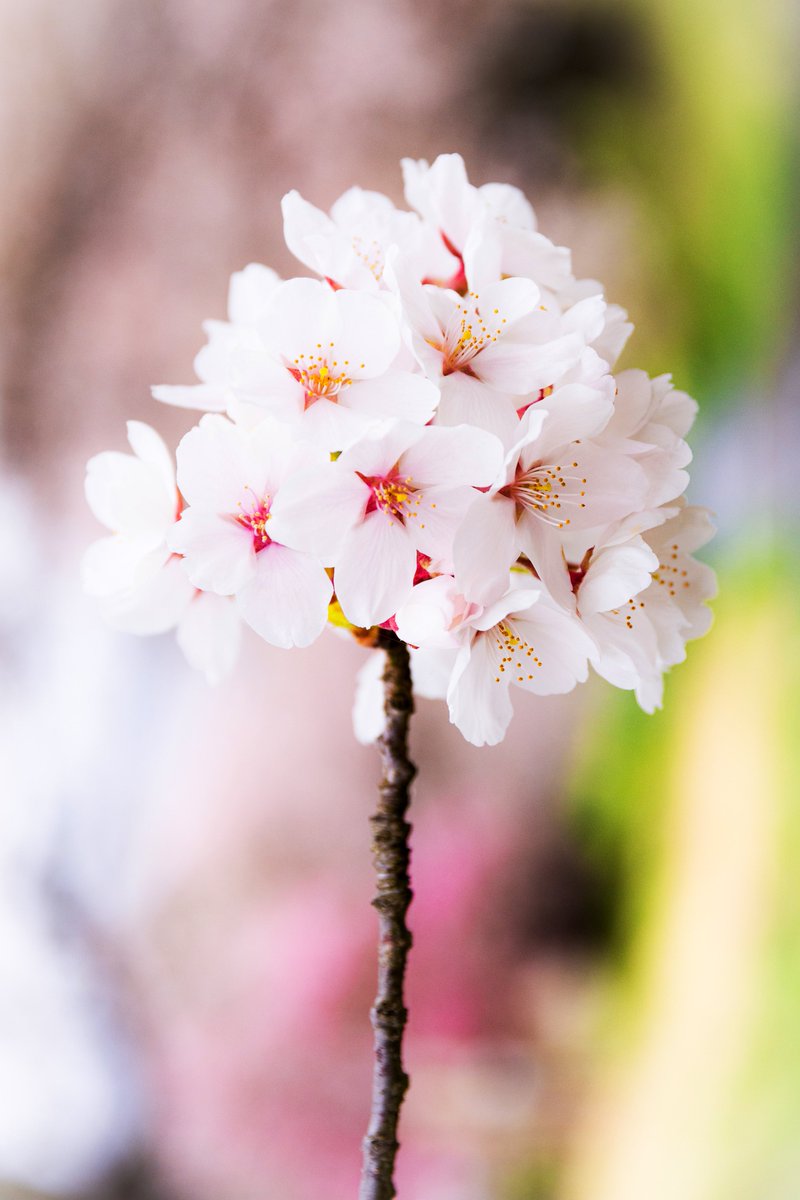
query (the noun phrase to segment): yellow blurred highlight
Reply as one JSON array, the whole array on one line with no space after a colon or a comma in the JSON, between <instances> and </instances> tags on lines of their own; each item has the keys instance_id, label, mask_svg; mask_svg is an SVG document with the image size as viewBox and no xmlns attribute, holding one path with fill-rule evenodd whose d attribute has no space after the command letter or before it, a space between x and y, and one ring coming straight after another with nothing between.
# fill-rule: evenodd
<instances>
[{"instance_id":1,"label":"yellow blurred highlight","mask_svg":"<svg viewBox=\"0 0 800 1200\"><path fill-rule=\"evenodd\" d=\"M637 981L638 1019L629 1030L625 1061L602 1071L577 1138L563 1193L565 1200L704 1200L717 1195L718 1173L729 1173L737 1148L725 1143L730 1098L752 1047L763 956L776 901L774 884L779 846L782 705L788 700L787 634L794 615L781 591L754 602L740 600L718 620L707 642L692 647L691 687L671 699L683 708L673 737L661 881L651 919L643 923L639 977Z\"/></svg>"}]
</instances>

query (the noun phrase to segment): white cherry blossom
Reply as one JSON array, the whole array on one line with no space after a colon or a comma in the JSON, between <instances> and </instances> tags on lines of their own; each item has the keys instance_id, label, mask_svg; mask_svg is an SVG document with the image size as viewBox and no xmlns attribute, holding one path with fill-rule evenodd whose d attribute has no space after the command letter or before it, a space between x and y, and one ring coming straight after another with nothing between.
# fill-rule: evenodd
<instances>
[{"instance_id":1,"label":"white cherry blossom","mask_svg":"<svg viewBox=\"0 0 800 1200\"><path fill-rule=\"evenodd\" d=\"M216 598L198 591L191 582L180 558L171 551L167 542L182 507L171 456L159 435L144 423L128 421L128 438L134 455L107 451L92 458L87 466L86 493L92 511L113 533L90 546L83 559L83 580L86 591L98 597L103 616L111 627L131 634L150 635L176 629L177 640L188 661L215 683L228 674L235 664L239 646L239 618L224 605L215 605Z\"/></svg>"},{"instance_id":2,"label":"white cherry blossom","mask_svg":"<svg viewBox=\"0 0 800 1200\"><path fill-rule=\"evenodd\" d=\"M690 505L665 511L666 519L643 535L610 543L591 551L579 568L573 570L577 613L596 645L591 657L595 670L615 686L635 691L641 707L650 713L662 703L664 670L684 659L686 641L703 635L710 626L711 614L706 602L716 594L715 573L706 565L690 555L714 534L708 511Z\"/></svg>"},{"instance_id":3,"label":"white cherry blossom","mask_svg":"<svg viewBox=\"0 0 800 1200\"><path fill-rule=\"evenodd\" d=\"M437 562L449 562L454 534L479 487L489 484L501 461L502 447L495 437L466 426L456 428L418 427L400 421L373 432L319 471L299 474L275 502L276 526L288 544L305 547L334 568L335 593L347 618L355 625L368 627L391 618L412 590L419 554Z\"/></svg>"},{"instance_id":4,"label":"white cherry blossom","mask_svg":"<svg viewBox=\"0 0 800 1200\"><path fill-rule=\"evenodd\" d=\"M207 342L195 359L195 386L157 386L152 394L163 402L207 413L179 445L177 481L169 452L154 430L135 421L128 425L132 454L98 454L87 471L87 501L108 532L85 553L83 579L111 624L139 634L173 629L188 660L214 682L229 673L238 652L243 620L277 647L306 646L328 625L366 645L385 644L379 625L409 646L415 693L447 701L451 719L475 745L498 742L512 717L511 685L545 695L569 690L593 668L615 686L632 690L648 712L660 703L663 673L685 656L686 642L707 630L715 576L693 553L712 533L707 513L683 502L691 456L686 439L697 405L667 377L614 368L632 329L624 309L606 300L600 282L574 276L569 253L538 230L535 212L521 190L505 183L472 184L460 155L403 161L407 212L379 193L350 187L326 214L292 190L282 201L287 246L317 277L282 280L269 267L252 263L230 279L227 320L205 322ZM355 716L358 736L370 741L380 733L382 649L373 651L360 678Z\"/></svg>"},{"instance_id":5,"label":"white cherry blossom","mask_svg":"<svg viewBox=\"0 0 800 1200\"><path fill-rule=\"evenodd\" d=\"M398 626L422 648L447 652L446 636L457 644L447 691L447 700L451 719L467 740L476 745L495 744L502 739L512 716L511 685L541 695L567 692L586 679L592 642L577 620L553 602L542 585L525 573L515 573L505 594L490 605L475 611L456 589L436 579L418 584L412 601L398 615ZM449 598L451 617L441 620ZM427 605L434 611L431 617L423 612Z\"/></svg>"},{"instance_id":6,"label":"white cherry blossom","mask_svg":"<svg viewBox=\"0 0 800 1200\"><path fill-rule=\"evenodd\" d=\"M252 263L231 277L228 298L228 322L209 320L202 324L209 340L195 357L194 368L201 383L194 385L158 385L151 388L154 398L168 404L204 411L225 412L239 393L247 394L258 391L262 383L265 350L257 330L270 297L281 281L276 272L260 264Z\"/></svg>"},{"instance_id":7,"label":"white cherry blossom","mask_svg":"<svg viewBox=\"0 0 800 1200\"><path fill-rule=\"evenodd\" d=\"M635 458L621 445L613 449L600 446L592 437L603 429L614 408L608 389L575 384L562 387L541 404L528 408L520 422L520 439L507 455L502 473L487 494L477 496L454 542L455 571L461 587L468 594L485 602L497 595L518 555L525 555L558 601L570 603L570 588L563 551L566 533L602 527L627 515L632 507L642 506L647 490L647 477Z\"/></svg>"},{"instance_id":8,"label":"white cherry blossom","mask_svg":"<svg viewBox=\"0 0 800 1200\"><path fill-rule=\"evenodd\" d=\"M268 642L285 648L311 644L322 632L333 587L318 558L286 546L272 536L271 509L285 479L299 465L324 464L325 456L313 447L296 441L281 424L267 419L250 432L238 428L222 417L208 415L183 439L178 448L178 483L187 504L169 539L172 549L183 556L187 574L197 588L223 596L234 595L242 618Z\"/></svg>"},{"instance_id":9,"label":"white cherry blossom","mask_svg":"<svg viewBox=\"0 0 800 1200\"><path fill-rule=\"evenodd\" d=\"M246 397L280 419L296 426L298 433L330 451L339 451L351 444L373 424L390 416L425 423L434 413L440 395L427 379L394 365L402 346L398 322L388 303L377 296L345 289L333 290L325 283L297 278L281 285L274 293L261 325L261 337L271 356L270 374L258 393Z\"/></svg>"},{"instance_id":10,"label":"white cherry blossom","mask_svg":"<svg viewBox=\"0 0 800 1200\"><path fill-rule=\"evenodd\" d=\"M284 235L288 247L299 260L337 287L374 291L381 286L387 250L395 245L420 280L426 277L449 277L459 268L459 262L449 251L433 227L422 222L417 214L399 210L382 194L351 187L333 204L329 216L306 201L294 190L283 198Z\"/></svg>"},{"instance_id":11,"label":"white cherry blossom","mask_svg":"<svg viewBox=\"0 0 800 1200\"><path fill-rule=\"evenodd\" d=\"M194 591L179 562L173 559L166 539L178 516L180 503L171 456L161 437L145 423L129 421L126 428L133 455L109 450L95 456L88 462L85 486L87 500L94 515L111 533L90 545L81 564L85 591L101 600L107 619L118 627L137 633L160 633L175 626Z\"/></svg>"}]
</instances>

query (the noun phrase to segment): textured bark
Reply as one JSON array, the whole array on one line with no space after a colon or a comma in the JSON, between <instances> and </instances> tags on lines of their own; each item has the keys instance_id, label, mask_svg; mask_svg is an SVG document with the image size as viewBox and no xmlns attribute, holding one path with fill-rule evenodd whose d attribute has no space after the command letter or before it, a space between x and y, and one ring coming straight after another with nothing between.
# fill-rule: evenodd
<instances>
[{"instance_id":1,"label":"textured bark","mask_svg":"<svg viewBox=\"0 0 800 1200\"><path fill-rule=\"evenodd\" d=\"M410 785L416 770L408 758L407 735L413 704L408 647L393 634L383 630L378 644L386 651L386 665L383 678L386 727L379 741L383 766L377 810L371 818L373 856L377 878L377 893L372 903L379 913L379 952L377 996L371 1012L375 1051L371 1116L363 1147L364 1159L359 1200L390 1200L397 1195L393 1179L395 1159L399 1146L397 1131L400 1110L409 1082L402 1063L402 1040L408 1014L403 1001L406 960L413 939L406 923L406 914L412 898L409 875L409 836L411 827L406 820Z\"/></svg>"}]
</instances>

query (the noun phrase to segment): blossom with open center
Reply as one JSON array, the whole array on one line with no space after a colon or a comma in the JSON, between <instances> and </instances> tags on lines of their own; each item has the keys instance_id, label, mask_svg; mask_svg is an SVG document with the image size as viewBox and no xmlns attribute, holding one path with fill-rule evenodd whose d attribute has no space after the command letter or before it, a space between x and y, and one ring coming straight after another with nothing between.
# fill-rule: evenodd
<instances>
[{"instance_id":1,"label":"blossom with open center","mask_svg":"<svg viewBox=\"0 0 800 1200\"><path fill-rule=\"evenodd\" d=\"M231 276L228 297L228 321L208 320L202 324L209 340L194 358L194 370L201 382L194 385L156 385L151 390L155 399L175 406L211 412L224 412L230 409L237 396L258 393L271 376L271 363L257 329L269 299L281 281L275 271L260 264L252 263Z\"/></svg>"},{"instance_id":2,"label":"blossom with open center","mask_svg":"<svg viewBox=\"0 0 800 1200\"><path fill-rule=\"evenodd\" d=\"M142 635L161 633L174 628L180 646L189 662L204 673L209 682L216 683L232 669L239 651L239 619L224 600L198 592L187 576L182 560L169 549L168 539L182 508L172 458L161 438L150 426L132 420L127 426L132 455L107 451L93 457L87 465L86 494L93 513L112 533L89 546L81 566L85 590L98 598L106 622L120 631Z\"/></svg>"},{"instance_id":3,"label":"blossom with open center","mask_svg":"<svg viewBox=\"0 0 800 1200\"><path fill-rule=\"evenodd\" d=\"M235 597L241 616L268 642L283 647L308 645L322 632L332 591L330 580L318 558L286 546L274 536L271 509L283 483L301 462L307 467L322 466L328 461L324 452L296 440L286 427L268 418L252 430L242 430L223 417L208 415L184 437L178 448L178 483L187 504L169 540L172 549L183 556L186 570L193 584L202 590Z\"/></svg>"},{"instance_id":4,"label":"blossom with open center","mask_svg":"<svg viewBox=\"0 0 800 1200\"><path fill-rule=\"evenodd\" d=\"M457 268L458 260L449 252L435 229L422 221L417 214L398 210L385 195L353 187L346 192L333 204L329 216L306 201L295 191L289 192L282 200L285 239L288 247L300 261L336 286L374 292L381 286L387 249L393 245L397 245L417 276L451 276Z\"/></svg>"},{"instance_id":5,"label":"blossom with open center","mask_svg":"<svg viewBox=\"0 0 800 1200\"><path fill-rule=\"evenodd\" d=\"M544 587L528 574L516 572L507 579L507 587L502 597L484 608L468 604L454 582L438 578L418 584L398 616L398 628L421 652L439 661L449 672L447 698L451 719L467 740L476 745L495 744L502 739L512 715L511 685L541 695L567 692L588 676L588 657L594 646L576 618L554 603Z\"/></svg>"},{"instance_id":6,"label":"blossom with open center","mask_svg":"<svg viewBox=\"0 0 800 1200\"><path fill-rule=\"evenodd\" d=\"M419 427L397 421L367 435L323 470L303 472L286 484L273 509L276 525L287 544L305 548L333 567L336 596L349 622L366 627L385 621L395 613L411 591L417 571L418 552L437 564L450 562L454 534L479 487L487 486L498 470L503 450L498 440L478 429Z\"/></svg>"},{"instance_id":7,"label":"blossom with open center","mask_svg":"<svg viewBox=\"0 0 800 1200\"><path fill-rule=\"evenodd\" d=\"M537 230L534 210L518 188L503 183L490 183L477 187L469 183L463 158L456 154L443 154L430 165L424 160L403 159L402 163L406 200L428 223L439 231L445 243L462 261L464 274L472 287L482 288L507 276L525 276L550 289L561 289L571 280L571 264L569 250L555 245Z\"/></svg>"},{"instance_id":8,"label":"blossom with open center","mask_svg":"<svg viewBox=\"0 0 800 1200\"><path fill-rule=\"evenodd\" d=\"M644 471L622 442L612 450L598 446L593 436L602 431L613 410L613 395L609 387L572 384L560 388L541 404L529 407L519 424L520 440L507 454L501 471L489 492L477 496L454 542L455 574L463 591L481 602L491 601L505 585L509 568L521 554L529 560L556 600L570 607L571 590L563 552L566 537L576 531L601 528L627 515L634 506L641 505L649 485Z\"/></svg>"},{"instance_id":9,"label":"blossom with open center","mask_svg":"<svg viewBox=\"0 0 800 1200\"><path fill-rule=\"evenodd\" d=\"M85 487L88 503L97 519L109 529L109 535L93 543L84 554L82 569L84 589L101 600L107 619L118 627L137 633L160 633L175 626L193 595L193 588L179 561L172 556L166 539L178 516L180 503L171 456L160 436L146 424L130 420L127 425L128 438L133 454L109 451L96 455L88 462Z\"/></svg>"},{"instance_id":10,"label":"blossom with open center","mask_svg":"<svg viewBox=\"0 0 800 1200\"><path fill-rule=\"evenodd\" d=\"M711 613L706 603L716 594L715 576L710 567L694 558L692 552L707 542L714 531L708 512L700 507L679 504L652 515L652 527L641 535L625 536L625 523L617 534L588 552L582 564L572 572L576 612L595 645L591 658L595 671L617 687L634 690L640 706L649 713L662 704L664 670L684 660L686 641L703 635L711 624Z\"/></svg>"},{"instance_id":11,"label":"blossom with open center","mask_svg":"<svg viewBox=\"0 0 800 1200\"><path fill-rule=\"evenodd\" d=\"M394 365L402 348L399 324L389 304L378 296L346 289L333 290L328 284L308 279L293 279L275 290L260 326L260 335L271 357L271 376L258 393L242 397L265 408L272 415L295 426L299 435L330 451L340 451L353 443L369 426L393 416L424 424L432 417L439 399L438 390L424 377Z\"/></svg>"}]
</instances>

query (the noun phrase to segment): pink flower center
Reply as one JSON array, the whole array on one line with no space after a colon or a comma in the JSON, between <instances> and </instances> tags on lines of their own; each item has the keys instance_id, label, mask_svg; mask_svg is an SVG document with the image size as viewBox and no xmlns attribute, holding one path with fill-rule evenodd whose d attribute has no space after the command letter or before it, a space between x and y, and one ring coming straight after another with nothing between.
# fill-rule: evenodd
<instances>
[{"instance_id":1,"label":"pink flower center","mask_svg":"<svg viewBox=\"0 0 800 1200\"><path fill-rule=\"evenodd\" d=\"M560 529L572 525L572 518L566 514L571 509L585 509L585 487L587 479L572 472L581 468L576 460L565 467L559 464L534 464L527 468L518 468L515 480L500 490L500 494L514 500L518 513L527 512L540 518L548 524Z\"/></svg>"},{"instance_id":2,"label":"pink flower center","mask_svg":"<svg viewBox=\"0 0 800 1200\"><path fill-rule=\"evenodd\" d=\"M471 363L486 347L498 341L504 332L508 319L500 315L500 309L496 307L490 311L480 309L478 293L470 292L458 306L445 331L441 342L428 341L431 345L443 354L442 373L447 376L458 371L471 375L475 374Z\"/></svg>"},{"instance_id":3,"label":"pink flower center","mask_svg":"<svg viewBox=\"0 0 800 1200\"><path fill-rule=\"evenodd\" d=\"M234 516L234 520L240 525L251 532L253 540L253 547L257 554L273 541L267 533L267 525L270 519L271 496L265 494L260 499L252 488L245 489L252 494L252 502L246 507L242 501L237 502L238 511Z\"/></svg>"},{"instance_id":4,"label":"pink flower center","mask_svg":"<svg viewBox=\"0 0 800 1200\"><path fill-rule=\"evenodd\" d=\"M336 403L339 392L353 382L346 369L342 370L338 361L334 359L330 362L321 354L300 354L288 368L289 372L304 388L304 406L306 410L319 399L324 398ZM342 366L348 369L350 360L345 360Z\"/></svg>"},{"instance_id":5,"label":"pink flower center","mask_svg":"<svg viewBox=\"0 0 800 1200\"><path fill-rule=\"evenodd\" d=\"M407 518L416 516L415 508L419 506L421 499L413 485L411 477L402 477L396 469L385 476L366 476L359 472L355 472L371 491L365 511L366 514L379 510L385 513L402 524L405 524Z\"/></svg>"},{"instance_id":6,"label":"pink flower center","mask_svg":"<svg viewBox=\"0 0 800 1200\"><path fill-rule=\"evenodd\" d=\"M554 390L553 385L548 385L547 387L540 389L538 393L533 397L525 402L521 407L517 409L517 415L520 419L524 414L532 405L537 403L550 396Z\"/></svg>"}]
</instances>

